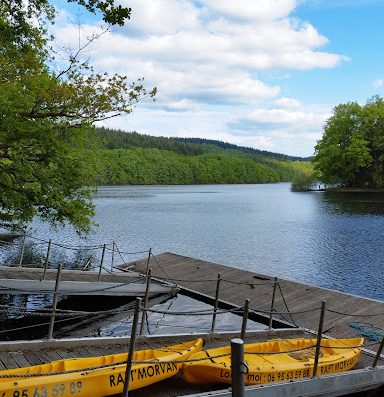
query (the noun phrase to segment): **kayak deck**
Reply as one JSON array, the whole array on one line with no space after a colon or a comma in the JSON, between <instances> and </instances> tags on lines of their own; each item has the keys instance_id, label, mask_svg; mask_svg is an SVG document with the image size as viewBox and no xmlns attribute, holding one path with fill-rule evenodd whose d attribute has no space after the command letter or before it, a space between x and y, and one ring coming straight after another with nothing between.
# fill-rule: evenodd
<instances>
[{"instance_id":1,"label":"kayak deck","mask_svg":"<svg viewBox=\"0 0 384 397\"><path fill-rule=\"evenodd\" d=\"M245 384L248 385L304 378L312 376L314 363L316 339L289 339L287 340L276 340L244 345L244 358L249 370L245 376ZM185 363L182 369L183 379L191 383L208 383L212 382L225 383L231 383L231 368L230 345L220 348L212 349L194 354L190 359L207 359L200 361ZM336 340L322 339L319 360L319 375L349 370L355 366L360 356L359 346L364 342L363 338L349 338ZM215 358L221 355L225 356Z\"/></svg>"},{"instance_id":2,"label":"kayak deck","mask_svg":"<svg viewBox=\"0 0 384 397\"><path fill-rule=\"evenodd\" d=\"M0 396L5 397L15 397L15 393L25 397L56 397L60 396L65 397L73 396L82 397L90 396L101 397L121 393L124 387L127 353L99 357L61 360L51 363L4 371L0 371ZM174 362L187 359L190 355L201 349L203 343L201 339L156 349L136 351L134 355L134 363L132 367L129 389L132 390L146 386L170 377L178 373L182 363ZM107 367L96 368L102 366Z\"/></svg>"}]
</instances>

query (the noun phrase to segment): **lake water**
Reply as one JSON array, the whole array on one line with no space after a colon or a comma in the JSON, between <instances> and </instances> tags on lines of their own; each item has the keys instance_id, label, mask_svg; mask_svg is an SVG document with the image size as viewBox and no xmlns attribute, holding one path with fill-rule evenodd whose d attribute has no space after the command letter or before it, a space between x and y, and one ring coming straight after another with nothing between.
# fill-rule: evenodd
<instances>
[{"instance_id":1,"label":"lake water","mask_svg":"<svg viewBox=\"0 0 384 397\"><path fill-rule=\"evenodd\" d=\"M377 299L384 300L383 277L384 247L384 194L314 192L292 193L288 183L264 185L143 186L126 186L100 187L94 201L97 214L94 222L99 224L88 237L81 238L69 227L63 230L53 231L46 225L36 221L32 226L33 236L45 240L52 238L54 242L69 245L86 245L115 242L121 251L127 253L141 252L133 255L123 254L125 260L146 257L145 251L151 247L154 255L167 251L241 268L274 276L292 279ZM108 250L105 261L110 261Z\"/></svg>"}]
</instances>

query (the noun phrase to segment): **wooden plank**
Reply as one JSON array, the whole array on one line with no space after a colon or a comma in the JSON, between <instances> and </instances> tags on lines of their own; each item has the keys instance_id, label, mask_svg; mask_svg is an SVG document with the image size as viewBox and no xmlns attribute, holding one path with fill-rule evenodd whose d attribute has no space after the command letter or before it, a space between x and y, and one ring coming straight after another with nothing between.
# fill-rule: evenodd
<instances>
[{"instance_id":1,"label":"wooden plank","mask_svg":"<svg viewBox=\"0 0 384 397\"><path fill-rule=\"evenodd\" d=\"M172 280L182 280L177 282L180 286L214 297L216 286L217 273L221 273L222 278L220 298L235 305L243 306L245 299L249 299L251 307L266 311L270 310L273 284L273 277L240 269L166 252L156 256L156 263L151 264L153 276L165 279L163 270L168 274L172 275ZM299 312L314 309L310 312L293 314L292 317L298 326L316 330L319 319L319 310L322 300L326 300L326 309L344 313L346 315L326 311L325 322L325 329L329 328L329 335L336 337L352 337L357 335L356 330L350 326L348 322L370 322L378 328L384 328L384 302L379 301L305 284L283 279L278 279L282 292L277 290L275 305L276 310L286 312L285 301L291 312ZM143 272L146 267L146 259L135 262L135 270ZM364 317L371 313L383 313L383 315L372 317ZM285 314L284 319L290 319L290 315ZM232 280L240 284L231 283ZM260 285L250 286L252 283ZM283 316L276 315L279 319Z\"/></svg>"},{"instance_id":2,"label":"wooden plank","mask_svg":"<svg viewBox=\"0 0 384 397\"><path fill-rule=\"evenodd\" d=\"M22 352L9 352L10 355L15 361L19 367L25 367L30 365L29 361L26 358L23 354Z\"/></svg>"},{"instance_id":3,"label":"wooden plank","mask_svg":"<svg viewBox=\"0 0 384 397\"><path fill-rule=\"evenodd\" d=\"M2 355L1 353L0 359L7 370L8 369L18 368L17 362L16 362L10 354L11 353L3 353Z\"/></svg>"},{"instance_id":4,"label":"wooden plank","mask_svg":"<svg viewBox=\"0 0 384 397\"><path fill-rule=\"evenodd\" d=\"M28 352L28 351L23 353L25 357L31 366L41 364L41 360L40 359L34 352Z\"/></svg>"}]
</instances>

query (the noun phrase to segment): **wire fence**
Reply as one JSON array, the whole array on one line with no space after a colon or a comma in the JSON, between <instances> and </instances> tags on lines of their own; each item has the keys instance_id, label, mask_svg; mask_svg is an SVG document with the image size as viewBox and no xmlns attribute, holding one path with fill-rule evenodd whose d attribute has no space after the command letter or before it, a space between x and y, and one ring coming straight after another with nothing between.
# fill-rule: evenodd
<instances>
[{"instance_id":1,"label":"wire fence","mask_svg":"<svg viewBox=\"0 0 384 397\"><path fill-rule=\"evenodd\" d=\"M41 247L46 246L47 250L45 256L41 257L41 263L44 267L44 274L49 269L58 267L60 263L52 261L53 257L51 251L53 247L76 253L87 253L87 260L83 268L89 271L99 271L99 281L102 274L112 275L115 285L106 287L96 287L91 291L86 292L96 294L117 288L133 282L139 282L148 276L132 271L130 262L126 260L126 256L142 255L147 254L147 275L151 260L156 265L164 276L155 279L174 285L178 283L217 283L217 289L219 288L218 278L200 279L181 279L170 277L165 268L153 254L152 249L136 251L120 250L115 241L102 244L76 246L57 243L30 235L25 235L22 240L16 243L16 247L20 249L20 258L18 266L22 266L26 240L28 237L31 246ZM300 316L321 311L321 307L317 306L300 310L290 310L280 282L267 279L260 282L231 280L223 277L219 281L229 284L254 288L258 286L269 286L274 288L273 296L270 308L251 306L245 308L245 306L228 309L220 309L217 301L213 308L204 310L184 311L161 310L145 307L141 308L149 328L150 315L155 314L165 316L184 316L188 317L205 316L212 316L212 324L211 333L215 330L215 317L229 313L243 316L242 328L246 329L246 322L250 313L261 315L269 319L269 330L278 318L282 319L293 327L298 327L296 319ZM118 314L129 314L133 309L121 308L98 311L77 311L54 309L34 309L18 306L0 305L0 314L7 315L21 315L27 317L35 317L50 318L55 317L60 318L54 323L62 323L76 319L105 317ZM364 313L350 313L325 307L323 315L330 313L346 318L345 322L363 336L375 343L383 339L384 335L384 330L371 323L368 328L367 324L352 322L348 318L377 318L382 316L384 312ZM0 333L10 333L16 330L45 326L47 324L39 324L2 330ZM275 306L275 289L279 294L284 306L284 310L277 310ZM339 318L321 332L327 332L340 324ZM127 281L121 272L135 273L136 277ZM106 251L110 255L111 263L110 269L106 264L105 259ZM123 262L123 267L115 266L116 256ZM14 242L0 240L0 244L11 246ZM41 291L41 293L52 294L51 290ZM25 289L24 293L32 292ZM219 297L219 290L215 294ZM247 318L244 317L247 309Z\"/></svg>"}]
</instances>

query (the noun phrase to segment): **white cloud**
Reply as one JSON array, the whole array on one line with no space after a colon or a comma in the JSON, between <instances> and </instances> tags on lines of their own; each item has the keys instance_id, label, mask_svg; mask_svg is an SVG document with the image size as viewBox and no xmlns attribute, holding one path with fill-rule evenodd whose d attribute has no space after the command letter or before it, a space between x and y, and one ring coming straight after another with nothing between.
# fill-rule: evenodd
<instances>
[{"instance_id":1,"label":"white cloud","mask_svg":"<svg viewBox=\"0 0 384 397\"><path fill-rule=\"evenodd\" d=\"M218 12L230 18L239 18L245 20L274 20L288 16L295 8L297 4L297 0L259 0L255 1L243 0L230 1L210 0L205 0L204 3L206 7L215 12Z\"/></svg>"},{"instance_id":2,"label":"white cloud","mask_svg":"<svg viewBox=\"0 0 384 397\"><path fill-rule=\"evenodd\" d=\"M132 18L123 29L114 27L110 33L103 35L86 55L91 57L96 69L126 75L131 80L144 76L146 87L158 86L158 101L156 105L138 107L136 111L141 117L131 116L132 124L137 131L156 135L160 134L191 136L212 136L235 143L245 138L230 126L237 124L240 129L248 125L268 125L270 134L251 138L248 133L249 145L274 146L278 131L289 131L294 122L304 126L319 125L323 119L315 112L309 111L297 99L284 97L274 99L279 95L284 95L278 78L265 80L261 77L266 70L282 77L295 71L335 67L348 58L340 54L326 52L323 47L329 42L311 23L292 17L299 0L239 0L235 2L224 0L153 0L146 2L134 0L122 4L132 7ZM60 18L54 28L56 37L65 40L75 49L78 44L78 27L69 25L66 18ZM82 37L90 36L97 28L97 24L81 26ZM124 118L124 122L110 121L111 125L130 130ZM270 107L273 99L276 107ZM281 126L273 129L272 124Z\"/></svg>"},{"instance_id":3,"label":"white cloud","mask_svg":"<svg viewBox=\"0 0 384 397\"><path fill-rule=\"evenodd\" d=\"M131 19L122 30L135 31L136 29L139 33L150 36L153 35L161 35L174 34L181 31L196 29L199 27L199 10L194 6L193 2L185 0L152 0L144 2L140 0L126 0L122 2L122 5L132 8Z\"/></svg>"},{"instance_id":4,"label":"white cloud","mask_svg":"<svg viewBox=\"0 0 384 397\"><path fill-rule=\"evenodd\" d=\"M377 89L383 87L384 85L384 79L378 79L373 82L373 87Z\"/></svg>"},{"instance_id":5,"label":"white cloud","mask_svg":"<svg viewBox=\"0 0 384 397\"><path fill-rule=\"evenodd\" d=\"M286 107L290 108L299 107L301 102L294 98L290 98L284 97L282 98L280 98L274 101L277 106L282 107Z\"/></svg>"},{"instance_id":6,"label":"white cloud","mask_svg":"<svg viewBox=\"0 0 384 397\"><path fill-rule=\"evenodd\" d=\"M285 125L290 124L303 126L304 125L311 127L311 126L315 126L315 128L318 128L319 124L325 121L327 115L323 113L318 113L311 111L302 109L293 111L292 110L275 108L276 109L258 109L250 113L249 112L248 120L254 121L256 123L268 125Z\"/></svg>"},{"instance_id":7,"label":"white cloud","mask_svg":"<svg viewBox=\"0 0 384 397\"><path fill-rule=\"evenodd\" d=\"M251 141L266 142L266 146L259 146L260 149L270 150L300 156L308 156L313 154L315 142L322 137L322 128L326 120L331 114L328 106L323 106L305 105L292 98L282 98L274 102L278 102L278 108L258 108L231 119L228 123L228 128L232 134L244 141Z\"/></svg>"}]
</instances>

